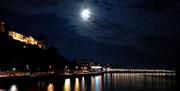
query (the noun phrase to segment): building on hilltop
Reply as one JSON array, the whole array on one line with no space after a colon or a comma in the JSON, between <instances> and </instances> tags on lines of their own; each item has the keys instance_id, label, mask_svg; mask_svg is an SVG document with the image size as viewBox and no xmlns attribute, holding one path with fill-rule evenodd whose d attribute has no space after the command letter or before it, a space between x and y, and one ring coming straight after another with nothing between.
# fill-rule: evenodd
<instances>
[{"instance_id":1,"label":"building on hilltop","mask_svg":"<svg viewBox=\"0 0 180 91\"><path fill-rule=\"evenodd\" d=\"M7 32L10 38L14 39L15 40L22 42L26 44L35 45L39 47L40 48L45 49L46 48L46 44L42 41L44 40L39 40L34 38L31 36L26 36L22 34L18 33L14 31L7 31L4 25L6 24L2 21L0 21L0 32Z\"/></svg>"},{"instance_id":2,"label":"building on hilltop","mask_svg":"<svg viewBox=\"0 0 180 91\"><path fill-rule=\"evenodd\" d=\"M2 21L0 21L0 32L5 32L5 26L4 28L5 23Z\"/></svg>"}]
</instances>

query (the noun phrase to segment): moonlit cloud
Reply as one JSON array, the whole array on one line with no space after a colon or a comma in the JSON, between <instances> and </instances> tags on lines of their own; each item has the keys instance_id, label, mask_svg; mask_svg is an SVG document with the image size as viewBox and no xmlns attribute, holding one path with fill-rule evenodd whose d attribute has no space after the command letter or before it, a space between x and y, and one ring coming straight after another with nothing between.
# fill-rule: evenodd
<instances>
[{"instance_id":1,"label":"moonlit cloud","mask_svg":"<svg viewBox=\"0 0 180 91\"><path fill-rule=\"evenodd\" d=\"M16 1L8 0L1 0L0 3L0 8L2 9L6 9L6 11L8 11L18 14L31 15L36 14L40 14L44 13L42 14L51 13L57 13L55 14L59 15L57 14L67 10L64 10L68 8L68 12L70 9L70 11L74 9L75 8L79 7L79 5L82 6L84 5L78 3L82 3L83 0L24 0L26 1L22 0L14 0ZM10 6L12 7L9 7Z\"/></svg>"},{"instance_id":2,"label":"moonlit cloud","mask_svg":"<svg viewBox=\"0 0 180 91\"><path fill-rule=\"evenodd\" d=\"M166 25L163 20L167 18L167 17L163 15L154 14L150 12L146 11L142 11L137 8L131 8L134 4L134 6L138 6L142 5L147 1L141 0L136 1L132 0L123 0L119 1L119 0L110 1L104 0L105 1L99 0L97 0L86 2L79 0L73 0L75 1L67 0L47 0L43 1L39 0L29 0L25 1L21 0L14 2L16 1L6 0L1 0L0 3L1 7L7 10L18 13L22 13L25 15L47 14L51 13L56 15L57 17L61 17L67 19L69 23L65 25L69 30L74 32L82 36L88 37L93 39L96 41L101 41L110 43L114 44L123 45L136 44L137 39L150 34L154 35L158 31L162 31L160 30L153 30L156 26L160 27L162 26L162 28ZM92 12L95 13L92 17L92 21L87 23L81 22L79 16L80 13L81 15L84 20L88 20L91 16L91 13ZM90 13L86 8L83 13L82 11L85 6L89 6L91 11ZM159 26L158 25L159 23L164 24L164 25ZM152 1L150 0L147 2Z\"/></svg>"}]
</instances>

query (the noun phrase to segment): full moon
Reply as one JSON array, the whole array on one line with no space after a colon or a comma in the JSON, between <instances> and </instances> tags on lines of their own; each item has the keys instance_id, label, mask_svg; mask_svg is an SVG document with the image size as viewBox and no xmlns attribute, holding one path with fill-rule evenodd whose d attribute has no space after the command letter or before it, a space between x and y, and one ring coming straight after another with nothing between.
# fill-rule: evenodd
<instances>
[{"instance_id":1,"label":"full moon","mask_svg":"<svg viewBox=\"0 0 180 91\"><path fill-rule=\"evenodd\" d=\"M82 10L81 14L81 18L86 21L89 20L90 16L91 18L91 13L89 9L86 9Z\"/></svg>"}]
</instances>

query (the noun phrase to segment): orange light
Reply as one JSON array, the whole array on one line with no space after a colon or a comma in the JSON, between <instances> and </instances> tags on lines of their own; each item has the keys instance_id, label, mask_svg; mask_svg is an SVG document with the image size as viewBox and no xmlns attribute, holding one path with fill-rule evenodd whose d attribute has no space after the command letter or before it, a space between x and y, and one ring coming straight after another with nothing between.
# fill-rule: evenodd
<instances>
[{"instance_id":1,"label":"orange light","mask_svg":"<svg viewBox=\"0 0 180 91\"><path fill-rule=\"evenodd\" d=\"M54 86L51 82L48 86L47 91L54 91Z\"/></svg>"}]
</instances>

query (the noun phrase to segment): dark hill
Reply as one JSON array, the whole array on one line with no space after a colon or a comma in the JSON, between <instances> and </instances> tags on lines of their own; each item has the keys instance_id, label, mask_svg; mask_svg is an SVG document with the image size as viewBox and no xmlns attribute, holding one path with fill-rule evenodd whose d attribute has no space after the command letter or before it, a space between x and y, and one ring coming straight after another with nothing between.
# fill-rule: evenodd
<instances>
[{"instance_id":1,"label":"dark hill","mask_svg":"<svg viewBox=\"0 0 180 91\"><path fill-rule=\"evenodd\" d=\"M38 46L34 45L29 45L13 39L9 37L7 33L3 32L0 32L0 69L3 70L10 70L14 67L18 69L16 70L24 70L28 69L26 68L27 64L29 68L34 71L47 71L49 68L58 70L64 68L64 66L69 64L69 61L64 57L58 53L56 48L52 47L48 47L45 49L39 48Z\"/></svg>"}]
</instances>

